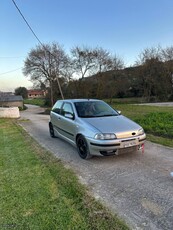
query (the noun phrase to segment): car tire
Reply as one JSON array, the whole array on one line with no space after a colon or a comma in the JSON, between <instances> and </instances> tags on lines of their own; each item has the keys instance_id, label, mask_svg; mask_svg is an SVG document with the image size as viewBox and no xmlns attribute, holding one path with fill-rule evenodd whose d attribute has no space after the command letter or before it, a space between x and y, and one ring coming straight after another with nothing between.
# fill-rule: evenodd
<instances>
[{"instance_id":1,"label":"car tire","mask_svg":"<svg viewBox=\"0 0 173 230\"><path fill-rule=\"evenodd\" d=\"M49 132L51 137L54 138L55 138L55 135L53 126L50 122L49 124Z\"/></svg>"},{"instance_id":2,"label":"car tire","mask_svg":"<svg viewBox=\"0 0 173 230\"><path fill-rule=\"evenodd\" d=\"M77 148L79 156L83 159L88 159L92 157L90 154L88 145L86 140L81 134L77 139L76 145L77 143Z\"/></svg>"}]
</instances>

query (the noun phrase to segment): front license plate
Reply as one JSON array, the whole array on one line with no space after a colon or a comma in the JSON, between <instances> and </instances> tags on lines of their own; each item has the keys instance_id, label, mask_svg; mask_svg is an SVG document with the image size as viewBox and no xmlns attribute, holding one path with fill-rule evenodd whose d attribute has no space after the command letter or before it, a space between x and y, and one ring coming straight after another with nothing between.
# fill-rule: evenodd
<instances>
[{"instance_id":1,"label":"front license plate","mask_svg":"<svg viewBox=\"0 0 173 230\"><path fill-rule=\"evenodd\" d=\"M136 141L128 141L130 142L125 142L123 143L123 147L126 148L134 146L136 146Z\"/></svg>"}]
</instances>

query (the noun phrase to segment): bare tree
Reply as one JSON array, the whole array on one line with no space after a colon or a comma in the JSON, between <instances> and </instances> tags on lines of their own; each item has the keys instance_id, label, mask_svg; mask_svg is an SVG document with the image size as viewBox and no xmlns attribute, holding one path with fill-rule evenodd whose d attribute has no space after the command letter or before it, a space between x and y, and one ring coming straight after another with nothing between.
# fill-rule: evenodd
<instances>
[{"instance_id":1,"label":"bare tree","mask_svg":"<svg viewBox=\"0 0 173 230\"><path fill-rule=\"evenodd\" d=\"M100 98L100 97L105 93L103 92L108 90L107 86L110 84L106 81L108 80L104 78L104 73L108 71L116 71L123 68L124 67L124 63L123 60L116 55L111 55L110 52L102 48L97 48L93 51L95 52L94 58L95 56L94 63L93 74L96 74L97 78L97 90L96 97ZM112 84L111 88L114 90L114 84Z\"/></svg>"},{"instance_id":2,"label":"bare tree","mask_svg":"<svg viewBox=\"0 0 173 230\"><path fill-rule=\"evenodd\" d=\"M100 47L94 48L82 47L76 46L71 50L73 65L74 70L76 74L80 74L82 79L83 78L88 75L95 74L105 72L111 70L116 70L120 69L124 67L124 63L122 59L116 55L111 55L110 52Z\"/></svg>"},{"instance_id":3,"label":"bare tree","mask_svg":"<svg viewBox=\"0 0 173 230\"><path fill-rule=\"evenodd\" d=\"M102 74L107 71L121 69L124 65L123 60L116 55L111 55L110 52L100 47L93 48L85 47L81 47L77 46L71 50L72 58L74 69L74 74L76 75L80 75L80 80L79 78L78 85L76 84L77 95L79 95L80 97L82 91L82 96L87 94L88 96L89 92L85 93L83 91L84 87L87 85L88 89L90 88L90 91L94 90L96 84L97 85L96 92L96 96L99 97L102 95L106 85L103 78L102 79ZM82 81L86 76L90 76L92 75L96 75L97 81L97 83L94 82L92 88L89 84L88 86L86 80Z\"/></svg>"},{"instance_id":4,"label":"bare tree","mask_svg":"<svg viewBox=\"0 0 173 230\"><path fill-rule=\"evenodd\" d=\"M163 61L166 61L164 62L169 61L173 61L173 46L169 47L165 47L167 48L161 50L161 53Z\"/></svg>"},{"instance_id":5,"label":"bare tree","mask_svg":"<svg viewBox=\"0 0 173 230\"><path fill-rule=\"evenodd\" d=\"M162 49L162 57L165 63L165 65L167 69L167 73L170 81L171 89L172 93L171 91L170 99L173 99L173 46L169 46L171 47L168 47L164 49Z\"/></svg>"},{"instance_id":6,"label":"bare tree","mask_svg":"<svg viewBox=\"0 0 173 230\"><path fill-rule=\"evenodd\" d=\"M24 75L29 76L31 80L31 81L36 82L42 83L50 87L51 93L51 100L52 106L54 102L53 93L53 83L57 80L59 87L60 92L61 88L59 82L59 78L64 78L64 80L66 75L65 73L65 69L68 64L69 59L68 58L63 49L60 45L56 43L51 43L53 44L46 44L42 46L38 45L35 49L33 49L29 52L28 56L25 61L23 71Z\"/></svg>"},{"instance_id":7,"label":"bare tree","mask_svg":"<svg viewBox=\"0 0 173 230\"><path fill-rule=\"evenodd\" d=\"M149 102L153 97L153 99L158 100L165 100L167 99L169 94L170 94L170 77L168 74L167 68L164 62L163 61L163 51L160 46L155 48L156 47L148 48L144 49L139 56L138 64L140 64L142 68L139 68L139 75L142 79L143 95Z\"/></svg>"},{"instance_id":8,"label":"bare tree","mask_svg":"<svg viewBox=\"0 0 173 230\"><path fill-rule=\"evenodd\" d=\"M122 59L115 54L114 56L108 51L107 50L100 47L99 48L95 48L94 53L94 64L93 73L96 74L105 72L111 70L116 70L120 69L124 67L124 63Z\"/></svg>"},{"instance_id":9,"label":"bare tree","mask_svg":"<svg viewBox=\"0 0 173 230\"><path fill-rule=\"evenodd\" d=\"M152 59L156 59L160 61L162 61L162 48L159 46L155 47L146 48L140 53L138 58L136 62L136 65L142 65L148 60Z\"/></svg>"},{"instance_id":10,"label":"bare tree","mask_svg":"<svg viewBox=\"0 0 173 230\"><path fill-rule=\"evenodd\" d=\"M94 56L95 54L93 49L88 47L82 46L84 47L75 46L77 47L72 48L71 51L72 58L73 64L73 66L75 73L81 76L81 78L84 78L87 74L88 76L90 72L94 65Z\"/></svg>"}]
</instances>

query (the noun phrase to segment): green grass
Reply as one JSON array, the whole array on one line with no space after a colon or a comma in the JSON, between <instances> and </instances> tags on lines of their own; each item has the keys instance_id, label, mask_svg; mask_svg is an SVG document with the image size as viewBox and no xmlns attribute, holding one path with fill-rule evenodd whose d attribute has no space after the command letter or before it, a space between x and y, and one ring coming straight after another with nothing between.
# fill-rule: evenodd
<instances>
[{"instance_id":1,"label":"green grass","mask_svg":"<svg viewBox=\"0 0 173 230\"><path fill-rule=\"evenodd\" d=\"M146 132L153 134L157 136L160 136L168 138L173 139L173 113L169 112L154 112L150 113L146 116L144 115L139 118L135 119L135 120L143 126Z\"/></svg>"},{"instance_id":2,"label":"green grass","mask_svg":"<svg viewBox=\"0 0 173 230\"><path fill-rule=\"evenodd\" d=\"M162 145L166 146L171 147L173 148L173 140L168 138L166 138L159 136L155 136L151 134L147 134L147 139L151 141L152 142Z\"/></svg>"},{"instance_id":3,"label":"green grass","mask_svg":"<svg viewBox=\"0 0 173 230\"><path fill-rule=\"evenodd\" d=\"M154 142L167 146L173 147L173 107L165 107L137 105L127 104L115 104L114 102L113 107L118 110L121 110L122 114L130 118L141 125L144 129L147 134L147 139Z\"/></svg>"},{"instance_id":4,"label":"green grass","mask_svg":"<svg viewBox=\"0 0 173 230\"><path fill-rule=\"evenodd\" d=\"M132 97L128 98L120 98L106 99L104 100L108 103L114 103L118 104L116 103L120 104L125 103L125 104L140 103L144 103L146 102L146 98L138 97Z\"/></svg>"},{"instance_id":5,"label":"green grass","mask_svg":"<svg viewBox=\"0 0 173 230\"><path fill-rule=\"evenodd\" d=\"M0 223L0 229L3 230L10 229L21 230L25 229L32 230L48 230L65 229L69 230L76 229L97 229L102 230L109 229L124 230L129 228L101 204L89 195L86 188L80 184L76 176L73 171L64 167L61 161L56 158L51 154L42 148L17 124L15 120L4 119L0 119L0 175L1 179L0 192L0 204L1 208Z\"/></svg>"},{"instance_id":6,"label":"green grass","mask_svg":"<svg viewBox=\"0 0 173 230\"><path fill-rule=\"evenodd\" d=\"M26 99L24 100L24 104L28 104L37 105L43 107L45 104L45 99L37 98L35 99Z\"/></svg>"}]
</instances>

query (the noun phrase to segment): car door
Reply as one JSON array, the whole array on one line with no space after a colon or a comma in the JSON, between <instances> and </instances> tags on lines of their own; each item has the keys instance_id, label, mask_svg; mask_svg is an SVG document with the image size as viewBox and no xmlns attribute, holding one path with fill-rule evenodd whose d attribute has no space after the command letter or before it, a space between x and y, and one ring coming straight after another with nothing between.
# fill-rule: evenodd
<instances>
[{"instance_id":1,"label":"car door","mask_svg":"<svg viewBox=\"0 0 173 230\"><path fill-rule=\"evenodd\" d=\"M53 107L50 115L51 117L51 122L57 134L60 133L59 126L60 126L59 122L60 124L61 114L61 108L63 104L63 101L59 100L60 101L57 101Z\"/></svg>"},{"instance_id":2,"label":"car door","mask_svg":"<svg viewBox=\"0 0 173 230\"><path fill-rule=\"evenodd\" d=\"M72 106L70 102L64 102L62 107L61 110L61 116L59 120L59 131L61 134L62 135L71 142L75 143L76 129L76 125L74 113Z\"/></svg>"}]
</instances>

